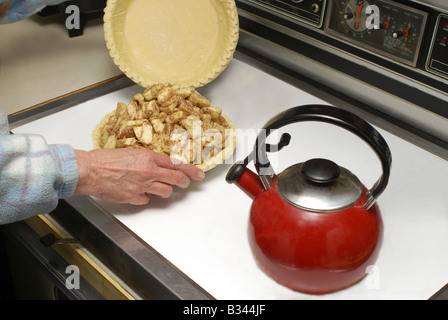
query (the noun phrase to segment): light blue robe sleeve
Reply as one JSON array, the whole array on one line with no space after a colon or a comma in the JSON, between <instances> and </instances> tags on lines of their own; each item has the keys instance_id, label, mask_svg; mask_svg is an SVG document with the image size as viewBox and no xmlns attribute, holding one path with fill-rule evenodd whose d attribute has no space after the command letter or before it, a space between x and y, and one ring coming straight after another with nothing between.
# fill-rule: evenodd
<instances>
[{"instance_id":1,"label":"light blue robe sleeve","mask_svg":"<svg viewBox=\"0 0 448 320\"><path fill-rule=\"evenodd\" d=\"M58 200L74 194L77 186L79 175L77 160L73 148L68 145L49 145L41 135L26 135L18 134L16 135L0 135L0 224L22 220L35 215L48 213L57 206Z\"/></svg>"},{"instance_id":2,"label":"light blue robe sleeve","mask_svg":"<svg viewBox=\"0 0 448 320\"><path fill-rule=\"evenodd\" d=\"M47 6L50 5L56 5L66 1L64 0L11 0L13 1L5 0L0 0L0 8L7 5L8 2L12 2L5 14L0 15L0 24L12 23L29 17L37 13Z\"/></svg>"}]
</instances>

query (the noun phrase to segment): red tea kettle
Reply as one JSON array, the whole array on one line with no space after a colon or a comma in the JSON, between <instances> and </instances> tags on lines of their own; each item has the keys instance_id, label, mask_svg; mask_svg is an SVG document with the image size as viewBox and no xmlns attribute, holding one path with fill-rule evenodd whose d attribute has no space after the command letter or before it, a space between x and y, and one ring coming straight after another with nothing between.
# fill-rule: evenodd
<instances>
[{"instance_id":1,"label":"red tea kettle","mask_svg":"<svg viewBox=\"0 0 448 320\"><path fill-rule=\"evenodd\" d=\"M237 185L253 199L250 212L249 233L249 243L258 265L266 274L281 284L294 290L306 293L317 294L329 293L343 289L361 280L366 274L366 268L375 263L381 246L383 227L380 211L375 201L384 190L388 182L391 164L391 153L385 140L370 124L350 112L330 106L322 105L307 105L286 110L268 123L258 136L253 150L242 163L235 163L227 173L226 181ZM276 176L269 162L266 152L278 151L290 143L290 134L284 133L277 145L266 144L266 137L274 130L289 124L302 121L313 121L326 122L343 128L355 134L366 142L376 153L382 165L382 175L370 190L366 189L353 173L329 160L323 159L313 159L293 165ZM246 168L247 164L253 159L258 175Z\"/></svg>"}]
</instances>

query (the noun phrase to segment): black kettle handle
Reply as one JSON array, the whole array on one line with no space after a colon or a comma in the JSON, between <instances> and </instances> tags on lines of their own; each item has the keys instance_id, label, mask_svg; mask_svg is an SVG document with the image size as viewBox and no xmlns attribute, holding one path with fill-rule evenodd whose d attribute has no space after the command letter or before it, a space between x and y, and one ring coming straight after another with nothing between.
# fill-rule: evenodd
<instances>
[{"instance_id":1,"label":"black kettle handle","mask_svg":"<svg viewBox=\"0 0 448 320\"><path fill-rule=\"evenodd\" d=\"M368 192L364 206L368 209L386 188L389 179L392 160L391 152L385 140L375 128L365 121L356 115L342 109L326 105L306 105L292 108L281 113L267 123L264 129L257 138L254 149L253 154L256 170L260 177L274 174L266 153L266 139L271 131L292 123L306 121L316 121L330 123L345 129L355 134L367 143L376 153L382 165L382 174L380 178ZM289 138L282 137L282 141ZM281 141L278 145L282 145ZM247 164L245 159L245 166Z\"/></svg>"}]
</instances>

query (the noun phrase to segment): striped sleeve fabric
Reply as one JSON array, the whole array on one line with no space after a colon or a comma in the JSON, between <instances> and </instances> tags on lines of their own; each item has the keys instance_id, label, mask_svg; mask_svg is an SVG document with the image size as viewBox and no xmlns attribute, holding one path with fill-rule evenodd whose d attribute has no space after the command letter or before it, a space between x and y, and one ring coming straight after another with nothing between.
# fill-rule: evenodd
<instances>
[{"instance_id":1,"label":"striped sleeve fabric","mask_svg":"<svg viewBox=\"0 0 448 320\"><path fill-rule=\"evenodd\" d=\"M24 219L34 215L47 213L54 209L60 199L74 194L78 180L78 168L74 151L69 145L48 145L43 137L39 135L8 135L0 137L0 225Z\"/></svg>"},{"instance_id":2,"label":"striped sleeve fabric","mask_svg":"<svg viewBox=\"0 0 448 320\"><path fill-rule=\"evenodd\" d=\"M8 8L6 12L0 15L0 24L12 23L29 17L35 14L40 11L44 8L49 5L57 5L67 0L4 0L0 0L0 8Z\"/></svg>"}]
</instances>

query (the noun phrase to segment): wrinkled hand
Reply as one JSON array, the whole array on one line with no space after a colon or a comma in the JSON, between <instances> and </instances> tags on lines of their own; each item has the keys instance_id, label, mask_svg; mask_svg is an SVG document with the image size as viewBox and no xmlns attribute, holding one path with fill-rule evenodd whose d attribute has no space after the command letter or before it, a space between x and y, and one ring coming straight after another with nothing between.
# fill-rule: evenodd
<instances>
[{"instance_id":1,"label":"wrinkled hand","mask_svg":"<svg viewBox=\"0 0 448 320\"><path fill-rule=\"evenodd\" d=\"M147 204L150 200L150 195L166 198L170 196L173 191L173 186L187 188L190 184L190 180L200 180L204 179L204 173L192 165L176 162L167 156L148 150L126 149L102 149L87 151L75 150L79 169L79 179L76 191L77 194L89 195L97 197L110 202L119 203L128 203L138 205Z\"/></svg>"},{"instance_id":2,"label":"wrinkled hand","mask_svg":"<svg viewBox=\"0 0 448 320\"><path fill-rule=\"evenodd\" d=\"M12 1L10 0L0 0L0 15L4 14L8 9L10 6Z\"/></svg>"}]
</instances>

